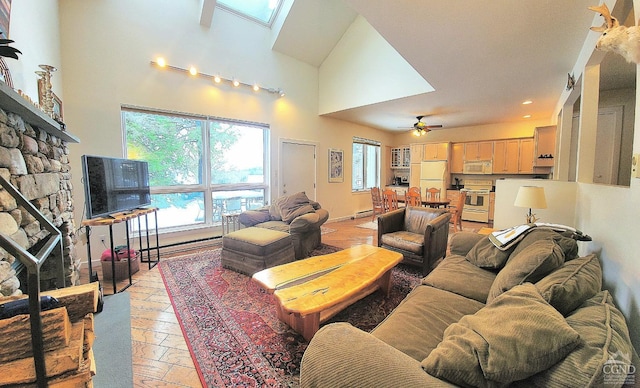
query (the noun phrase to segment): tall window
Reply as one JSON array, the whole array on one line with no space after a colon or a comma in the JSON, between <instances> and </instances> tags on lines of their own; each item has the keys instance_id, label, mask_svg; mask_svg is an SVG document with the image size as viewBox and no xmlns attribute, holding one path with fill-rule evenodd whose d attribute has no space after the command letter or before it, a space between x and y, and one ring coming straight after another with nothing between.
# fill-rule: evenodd
<instances>
[{"instance_id":1,"label":"tall window","mask_svg":"<svg viewBox=\"0 0 640 388\"><path fill-rule=\"evenodd\" d=\"M158 207L158 228L186 229L200 225L219 225L224 213L238 213L244 210L263 206L268 183L265 173L268 127L255 124L207 117L172 114L126 108L122 110L123 124L126 141L126 158L148 161L153 206Z\"/></svg>"},{"instance_id":2,"label":"tall window","mask_svg":"<svg viewBox=\"0 0 640 388\"><path fill-rule=\"evenodd\" d=\"M376 141L354 137L353 142L353 155L352 178L352 191L361 191L368 190L373 187L378 187L380 183L380 143Z\"/></svg>"}]
</instances>

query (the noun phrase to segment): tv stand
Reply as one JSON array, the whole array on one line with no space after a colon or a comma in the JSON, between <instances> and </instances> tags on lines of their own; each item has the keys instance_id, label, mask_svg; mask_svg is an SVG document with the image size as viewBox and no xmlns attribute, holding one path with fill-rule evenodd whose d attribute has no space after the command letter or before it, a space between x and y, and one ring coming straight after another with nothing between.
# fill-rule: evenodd
<instances>
[{"instance_id":1,"label":"tv stand","mask_svg":"<svg viewBox=\"0 0 640 388\"><path fill-rule=\"evenodd\" d=\"M114 294L125 290L132 285L131 260L128 260L128 274L129 282L122 289L118 290L116 285L115 252L115 248L113 236L113 225L125 222L127 249L129 252L131 246L130 241L130 234L129 221L137 220L138 226L138 231L140 255L140 262L147 263L149 269L153 268L160 260L160 256L159 239L157 221L157 208L138 208L131 211L116 213L107 216L85 220L81 223L85 228L87 239L87 246L88 266L90 281L93 273L92 264L90 238L92 226L109 226L109 239L111 251L112 278L113 292ZM150 243L148 215L153 212L155 219L155 237L156 235L155 247L151 247ZM145 220L146 230L146 248L143 248L143 238L141 228L141 222L140 218L144 216ZM151 260L151 250L156 249L156 260ZM144 254L145 250L147 254L146 260Z\"/></svg>"}]
</instances>

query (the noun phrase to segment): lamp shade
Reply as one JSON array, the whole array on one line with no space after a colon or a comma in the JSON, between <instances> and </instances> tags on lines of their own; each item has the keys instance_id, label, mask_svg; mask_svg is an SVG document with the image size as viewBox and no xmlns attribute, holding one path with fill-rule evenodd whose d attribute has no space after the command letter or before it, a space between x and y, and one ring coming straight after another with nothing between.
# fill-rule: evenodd
<instances>
[{"instance_id":1,"label":"lamp shade","mask_svg":"<svg viewBox=\"0 0 640 388\"><path fill-rule=\"evenodd\" d=\"M530 186L521 186L517 194L514 205L515 206L534 209L543 209L547 208L546 200L544 191L544 187Z\"/></svg>"}]
</instances>

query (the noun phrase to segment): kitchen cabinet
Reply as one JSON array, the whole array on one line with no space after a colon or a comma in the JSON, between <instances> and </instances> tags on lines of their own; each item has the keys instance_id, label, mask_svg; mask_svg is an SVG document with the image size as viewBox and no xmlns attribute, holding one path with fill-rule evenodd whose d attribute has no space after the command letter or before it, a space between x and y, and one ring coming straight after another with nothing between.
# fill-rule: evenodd
<instances>
[{"instance_id":1,"label":"kitchen cabinet","mask_svg":"<svg viewBox=\"0 0 640 388\"><path fill-rule=\"evenodd\" d=\"M518 173L522 174L529 173L533 173L534 157L534 138L528 139L520 139L519 167Z\"/></svg>"},{"instance_id":2,"label":"kitchen cabinet","mask_svg":"<svg viewBox=\"0 0 640 388\"><path fill-rule=\"evenodd\" d=\"M410 144L410 163L419 163L421 162L423 158L423 154L424 144L422 143L413 143L415 144Z\"/></svg>"},{"instance_id":3,"label":"kitchen cabinet","mask_svg":"<svg viewBox=\"0 0 640 388\"><path fill-rule=\"evenodd\" d=\"M546 126L544 127L536 127L534 134L535 145L534 158L534 165L537 167L553 167L554 163L556 136L556 126Z\"/></svg>"},{"instance_id":4,"label":"kitchen cabinet","mask_svg":"<svg viewBox=\"0 0 640 388\"><path fill-rule=\"evenodd\" d=\"M410 168L410 146L405 146L403 147L397 147L391 149L391 168Z\"/></svg>"},{"instance_id":5,"label":"kitchen cabinet","mask_svg":"<svg viewBox=\"0 0 640 388\"><path fill-rule=\"evenodd\" d=\"M464 157L464 143L452 143L451 148L451 152L450 173L463 173Z\"/></svg>"},{"instance_id":6,"label":"kitchen cabinet","mask_svg":"<svg viewBox=\"0 0 640 388\"><path fill-rule=\"evenodd\" d=\"M446 143L428 143L424 144L423 156L422 161L444 160L444 161L448 160L448 155L449 143L445 142Z\"/></svg>"},{"instance_id":7,"label":"kitchen cabinet","mask_svg":"<svg viewBox=\"0 0 640 388\"><path fill-rule=\"evenodd\" d=\"M502 140L494 141L493 160L493 174L515 174L519 173L519 163L520 139L509 139L507 140Z\"/></svg>"},{"instance_id":8,"label":"kitchen cabinet","mask_svg":"<svg viewBox=\"0 0 640 388\"><path fill-rule=\"evenodd\" d=\"M464 160L467 161L488 160L492 160L493 154L493 141L485 141L483 142L472 142L464 143Z\"/></svg>"}]
</instances>

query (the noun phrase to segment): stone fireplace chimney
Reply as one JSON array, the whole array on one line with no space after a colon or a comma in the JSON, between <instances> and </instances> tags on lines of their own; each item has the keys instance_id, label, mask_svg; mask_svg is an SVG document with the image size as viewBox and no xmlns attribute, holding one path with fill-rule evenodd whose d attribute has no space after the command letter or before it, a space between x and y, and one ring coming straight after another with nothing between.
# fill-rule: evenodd
<instances>
[{"instance_id":1,"label":"stone fireplace chimney","mask_svg":"<svg viewBox=\"0 0 640 388\"><path fill-rule=\"evenodd\" d=\"M63 265L66 286L79 285L80 260L74 250L76 228L73 219L72 190L68 142L79 142L74 136L60 129L60 125L0 81L0 176L9 182L49 220L62 232L63 259L53 256L45 261L40 270L41 291L63 287L56 279L60 270L59 266ZM0 188L0 232L8 236L33 254L38 250L38 245L49 233L41 227L39 222L23 209L8 192ZM15 258L0 247L0 296L20 295L20 280L26 273L22 265L16 262ZM59 255L60 250L54 250L53 255Z\"/></svg>"}]
</instances>

